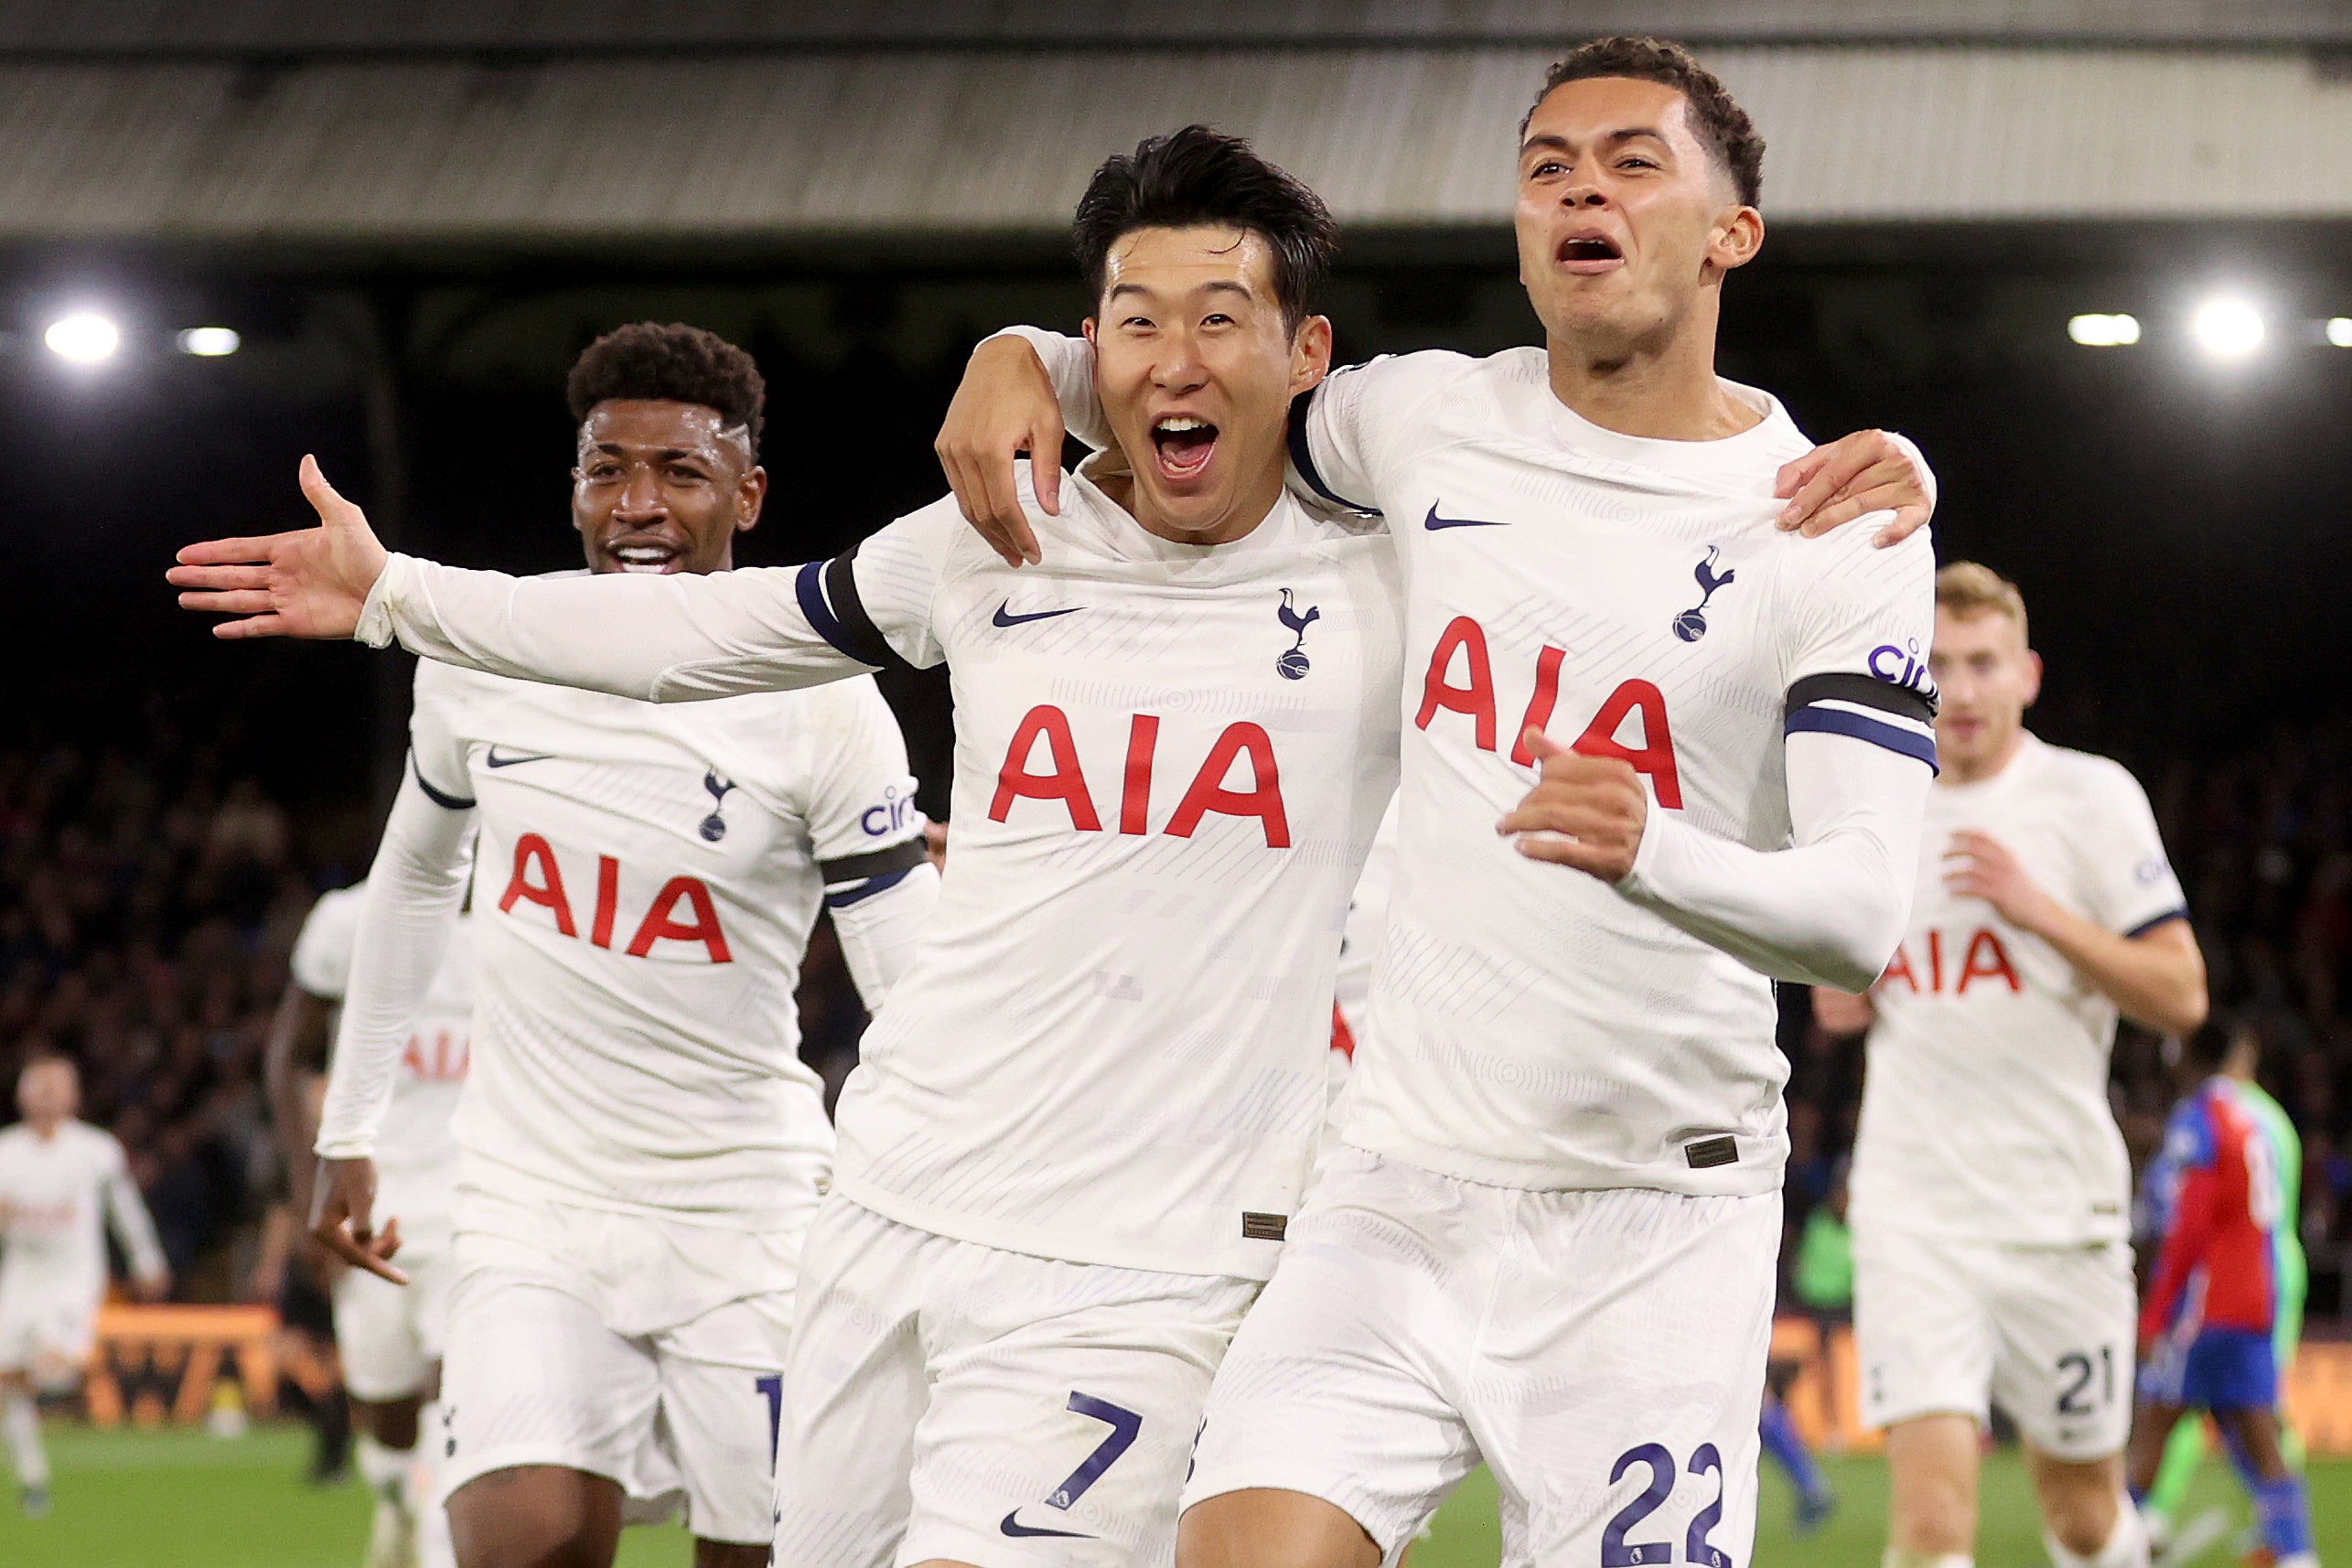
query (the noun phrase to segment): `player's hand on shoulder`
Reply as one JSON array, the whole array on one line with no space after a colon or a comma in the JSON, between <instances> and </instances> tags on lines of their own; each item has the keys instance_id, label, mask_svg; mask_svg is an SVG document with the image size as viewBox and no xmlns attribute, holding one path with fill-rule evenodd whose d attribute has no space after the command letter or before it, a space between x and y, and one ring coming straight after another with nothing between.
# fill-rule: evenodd
<instances>
[{"instance_id":1,"label":"player's hand on shoulder","mask_svg":"<svg viewBox=\"0 0 2352 1568\"><path fill-rule=\"evenodd\" d=\"M1895 513L1872 542L1882 549L1900 542L1928 522L1936 505L1929 478L1914 446L1891 433L1870 428L1816 447L1780 468L1774 495L1787 501L1777 522L1780 529L1816 538L1865 515L1885 510Z\"/></svg>"},{"instance_id":2,"label":"player's hand on shoulder","mask_svg":"<svg viewBox=\"0 0 2352 1568\"><path fill-rule=\"evenodd\" d=\"M408 1276L390 1262L401 1245L397 1219L388 1219L379 1231L372 1223L372 1210L376 1189L376 1172L371 1158L322 1158L309 1228L310 1236L335 1257L401 1285L408 1284Z\"/></svg>"},{"instance_id":3,"label":"player's hand on shoulder","mask_svg":"<svg viewBox=\"0 0 2352 1568\"><path fill-rule=\"evenodd\" d=\"M182 548L166 579L179 588L181 607L235 617L214 627L214 635L226 639L276 636L344 639L353 635L368 596L383 569L387 556L360 510L332 489L313 457L305 456L300 469L301 489L318 514L318 526L273 535L209 541Z\"/></svg>"},{"instance_id":4,"label":"player's hand on shoulder","mask_svg":"<svg viewBox=\"0 0 2352 1568\"><path fill-rule=\"evenodd\" d=\"M963 516L1010 566L1036 563L1042 557L1019 498L1015 460L1023 452L1030 455L1037 501L1048 515L1058 515L1058 486L1065 423L1052 381L1033 347L1017 337L996 337L983 341L973 351L934 445Z\"/></svg>"},{"instance_id":5,"label":"player's hand on shoulder","mask_svg":"<svg viewBox=\"0 0 2352 1568\"><path fill-rule=\"evenodd\" d=\"M1535 726L1528 727L1523 739L1541 768L1537 784L1498 825L1498 832L1516 838L1518 850L1529 857L1570 866L1614 885L1632 872L1647 821L1648 797L1637 770L1623 758L1589 757L1563 747Z\"/></svg>"}]
</instances>

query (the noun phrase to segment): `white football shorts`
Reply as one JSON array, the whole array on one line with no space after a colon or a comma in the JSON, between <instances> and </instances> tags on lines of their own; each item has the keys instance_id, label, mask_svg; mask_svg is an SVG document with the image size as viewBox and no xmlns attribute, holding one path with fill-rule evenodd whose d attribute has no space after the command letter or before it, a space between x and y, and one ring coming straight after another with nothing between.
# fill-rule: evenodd
<instances>
[{"instance_id":1,"label":"white football shorts","mask_svg":"<svg viewBox=\"0 0 2352 1568\"><path fill-rule=\"evenodd\" d=\"M427 1386L433 1366L442 1358L455 1266L449 1236L421 1238L405 1243L393 1262L411 1277L407 1286L396 1285L361 1269L349 1269L335 1283L332 1299L335 1337L348 1393L362 1402L387 1402L417 1394Z\"/></svg>"},{"instance_id":2,"label":"white football shorts","mask_svg":"<svg viewBox=\"0 0 2352 1568\"><path fill-rule=\"evenodd\" d=\"M950 1239L886 1219L833 1194L811 1232L802 1276L800 1324L788 1364L777 1472L776 1568L888 1568L939 1558L992 1568L1147 1568L1173 1562L1177 1496L1209 1381L1260 1283L1221 1276L1165 1273L1050 1260Z\"/></svg>"},{"instance_id":3,"label":"white football shorts","mask_svg":"<svg viewBox=\"0 0 2352 1568\"><path fill-rule=\"evenodd\" d=\"M78 1369L89 1361L94 1340L95 1322L100 1295L83 1277L65 1276L52 1279L28 1273L0 1274L0 1370L35 1370L46 1377L67 1366Z\"/></svg>"},{"instance_id":4,"label":"white football shorts","mask_svg":"<svg viewBox=\"0 0 2352 1568\"><path fill-rule=\"evenodd\" d=\"M1308 1493L1346 1510L1394 1563L1451 1489L1482 1460L1500 1483L1504 1563L1748 1563L1755 1523L1757 1425L1773 1306L1781 1208L1778 1196L1689 1197L1652 1190L1539 1191L1482 1186L1346 1145L1328 1154L1265 1294L1241 1327L1212 1390L1183 1505L1261 1487Z\"/></svg>"},{"instance_id":5,"label":"white football shorts","mask_svg":"<svg viewBox=\"0 0 2352 1568\"><path fill-rule=\"evenodd\" d=\"M1866 1227L1854 1233L1855 1316L1863 1420L1879 1428L1927 1413L1960 1413L1986 1422L1992 1403L2003 1407L2032 1446L2053 1458L2080 1463L2121 1452L2131 1419L2136 1308L2131 1250L2122 1240L2068 1247L2023 1247Z\"/></svg>"},{"instance_id":6,"label":"white football shorts","mask_svg":"<svg viewBox=\"0 0 2352 1568\"><path fill-rule=\"evenodd\" d=\"M442 1480L450 1492L490 1471L523 1465L556 1465L609 1477L622 1485L630 1522L658 1521L683 1509L685 1527L703 1540L766 1544L772 1531L772 1467L782 1368L792 1321L800 1223L769 1233L695 1225L542 1201L521 1202L467 1193L457 1236L443 1387L445 1442Z\"/></svg>"}]
</instances>

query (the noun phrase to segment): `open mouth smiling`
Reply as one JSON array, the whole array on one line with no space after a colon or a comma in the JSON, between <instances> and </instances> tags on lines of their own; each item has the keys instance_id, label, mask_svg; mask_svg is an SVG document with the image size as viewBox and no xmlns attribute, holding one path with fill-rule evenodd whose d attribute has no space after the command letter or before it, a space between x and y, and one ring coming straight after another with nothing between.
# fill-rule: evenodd
<instances>
[{"instance_id":1,"label":"open mouth smiling","mask_svg":"<svg viewBox=\"0 0 2352 1568\"><path fill-rule=\"evenodd\" d=\"M1219 433L1217 425L1193 415L1171 414L1155 419L1150 430L1160 472L1163 478L1178 483L1199 478L1213 456Z\"/></svg>"}]
</instances>

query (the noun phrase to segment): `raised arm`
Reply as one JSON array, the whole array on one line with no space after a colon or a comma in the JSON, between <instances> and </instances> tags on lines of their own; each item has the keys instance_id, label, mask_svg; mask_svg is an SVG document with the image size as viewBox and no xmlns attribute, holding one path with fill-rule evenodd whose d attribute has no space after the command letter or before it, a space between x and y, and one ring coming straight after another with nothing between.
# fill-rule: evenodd
<instances>
[{"instance_id":1,"label":"raised arm","mask_svg":"<svg viewBox=\"0 0 2352 1568\"><path fill-rule=\"evenodd\" d=\"M319 527L264 537L215 541L188 547L169 575L184 607L235 616L214 629L221 637L357 638L379 648L395 639L427 658L499 674L656 701L689 700L823 683L899 661L884 628L918 649L929 628L910 622L929 610L922 563L883 545L875 570L890 605L908 613L877 621L861 594L858 553L794 569L750 569L703 575L614 575L527 579L456 568L383 552L360 509L339 497L306 456L301 483L319 516Z\"/></svg>"}]
</instances>

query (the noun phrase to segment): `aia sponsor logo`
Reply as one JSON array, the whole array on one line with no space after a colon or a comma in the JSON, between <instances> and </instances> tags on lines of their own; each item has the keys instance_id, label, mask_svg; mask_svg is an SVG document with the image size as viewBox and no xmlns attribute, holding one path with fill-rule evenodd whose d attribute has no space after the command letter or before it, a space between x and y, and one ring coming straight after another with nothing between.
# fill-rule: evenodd
<instances>
[{"instance_id":1,"label":"aia sponsor logo","mask_svg":"<svg viewBox=\"0 0 2352 1568\"><path fill-rule=\"evenodd\" d=\"M1256 723L1240 722L1226 726L1199 764L1160 833L1189 839L1208 814L1254 819L1261 822L1267 848L1290 848L1292 842L1274 744L1266 730ZM1007 747L988 815L992 821L1005 823L1018 800L1055 801L1066 811L1072 830L1091 833L1105 831L1066 712L1052 704L1039 704L1022 717ZM1127 835L1148 835L1159 763L1160 716L1134 714L1120 774L1115 832Z\"/></svg>"},{"instance_id":2,"label":"aia sponsor logo","mask_svg":"<svg viewBox=\"0 0 2352 1568\"><path fill-rule=\"evenodd\" d=\"M623 951L633 959L652 956L658 943L700 944L711 964L731 962L731 950L708 886L695 876L681 875L670 876L639 915ZM528 832L516 839L510 881L497 906L502 914L512 915L519 905L529 904L547 911L556 933L567 938L579 938L579 925L559 859L544 836ZM586 940L595 947L611 950L623 923L619 895L620 862L611 855L596 856L594 902ZM663 957L681 956L672 950L664 950Z\"/></svg>"},{"instance_id":3,"label":"aia sponsor logo","mask_svg":"<svg viewBox=\"0 0 2352 1568\"><path fill-rule=\"evenodd\" d=\"M2022 993L2022 983L1998 933L1989 928L1979 928L1962 942L1947 940L1944 931L1930 928L1919 940L1907 937L1877 983L1882 989L1902 983L1912 994L1966 994L1972 985L2000 984L2012 993Z\"/></svg>"}]
</instances>

